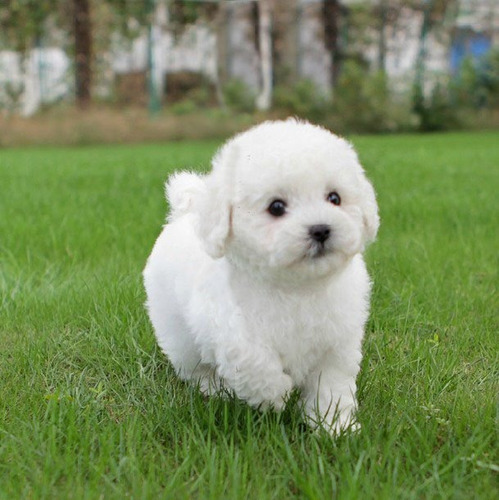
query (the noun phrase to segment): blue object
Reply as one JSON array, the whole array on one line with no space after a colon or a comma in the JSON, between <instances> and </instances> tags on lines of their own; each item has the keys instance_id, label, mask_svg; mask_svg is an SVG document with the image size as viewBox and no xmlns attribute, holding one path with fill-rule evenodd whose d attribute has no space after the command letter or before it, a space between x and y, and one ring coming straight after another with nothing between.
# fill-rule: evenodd
<instances>
[{"instance_id":1,"label":"blue object","mask_svg":"<svg viewBox=\"0 0 499 500\"><path fill-rule=\"evenodd\" d=\"M492 45L490 37L483 33L479 33L469 30L457 32L458 33L453 42L450 53L450 63L451 71L455 74L459 72L463 61L466 57L470 57L477 62L485 56L490 50Z\"/></svg>"}]
</instances>

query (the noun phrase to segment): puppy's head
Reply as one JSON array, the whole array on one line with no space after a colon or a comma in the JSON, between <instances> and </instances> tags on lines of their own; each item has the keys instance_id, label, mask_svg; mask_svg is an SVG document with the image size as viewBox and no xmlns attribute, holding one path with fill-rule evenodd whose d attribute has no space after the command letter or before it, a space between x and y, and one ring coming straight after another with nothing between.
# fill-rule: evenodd
<instances>
[{"instance_id":1,"label":"puppy's head","mask_svg":"<svg viewBox=\"0 0 499 500\"><path fill-rule=\"evenodd\" d=\"M224 255L236 265L265 274L293 273L304 277L326 275L341 269L351 257L363 250L366 244L375 238L379 223L376 200L372 186L365 177L355 152L350 144L322 128L294 120L266 122L237 136L225 144L214 158L212 171L206 178L206 196L200 205L199 224L200 235L209 254L216 259Z\"/></svg>"}]
</instances>

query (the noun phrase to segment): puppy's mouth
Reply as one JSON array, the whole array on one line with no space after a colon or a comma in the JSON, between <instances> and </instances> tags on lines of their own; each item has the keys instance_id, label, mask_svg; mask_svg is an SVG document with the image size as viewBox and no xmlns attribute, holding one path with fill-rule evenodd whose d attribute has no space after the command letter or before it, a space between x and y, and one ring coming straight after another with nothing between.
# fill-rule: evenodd
<instances>
[{"instance_id":1,"label":"puppy's mouth","mask_svg":"<svg viewBox=\"0 0 499 500\"><path fill-rule=\"evenodd\" d=\"M325 245L323 244L317 243L313 243L315 244L311 244L306 253L306 257L307 257L314 260L316 259L320 259L327 255L331 253L332 250Z\"/></svg>"}]
</instances>

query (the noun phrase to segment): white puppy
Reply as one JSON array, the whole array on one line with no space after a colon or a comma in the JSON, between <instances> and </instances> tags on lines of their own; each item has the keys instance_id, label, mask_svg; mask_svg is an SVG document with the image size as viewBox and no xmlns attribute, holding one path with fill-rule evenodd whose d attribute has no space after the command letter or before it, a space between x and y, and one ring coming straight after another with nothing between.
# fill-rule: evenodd
<instances>
[{"instance_id":1,"label":"white puppy","mask_svg":"<svg viewBox=\"0 0 499 500\"><path fill-rule=\"evenodd\" d=\"M299 388L308 423L326 425L333 433L354 424L356 377L361 359L361 343L369 305L370 282L361 254L367 243L375 238L379 223L375 194L351 145L324 129L307 123L290 119L285 121L265 122L229 140L214 157L212 172L204 176L186 172L175 174L166 186L171 209L168 221L155 245L144 272L148 311L160 346L182 379L197 381L203 392L210 394L225 386L253 406L281 409L292 388Z\"/></svg>"}]
</instances>

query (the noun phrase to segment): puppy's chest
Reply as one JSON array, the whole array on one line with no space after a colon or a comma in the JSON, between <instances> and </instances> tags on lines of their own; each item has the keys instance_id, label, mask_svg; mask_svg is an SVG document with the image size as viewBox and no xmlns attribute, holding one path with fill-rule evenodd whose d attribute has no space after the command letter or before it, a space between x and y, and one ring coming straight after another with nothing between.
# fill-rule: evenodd
<instances>
[{"instance_id":1,"label":"puppy's chest","mask_svg":"<svg viewBox=\"0 0 499 500\"><path fill-rule=\"evenodd\" d=\"M272 300L263 296L254 305L254 313L249 318L250 327L254 335L259 338L279 354L285 371L291 375L297 381L303 379L309 371L315 367L326 350L334 346L335 331L334 320L327 298L321 297L312 299L308 297L299 297L289 301L279 297Z\"/></svg>"}]
</instances>

